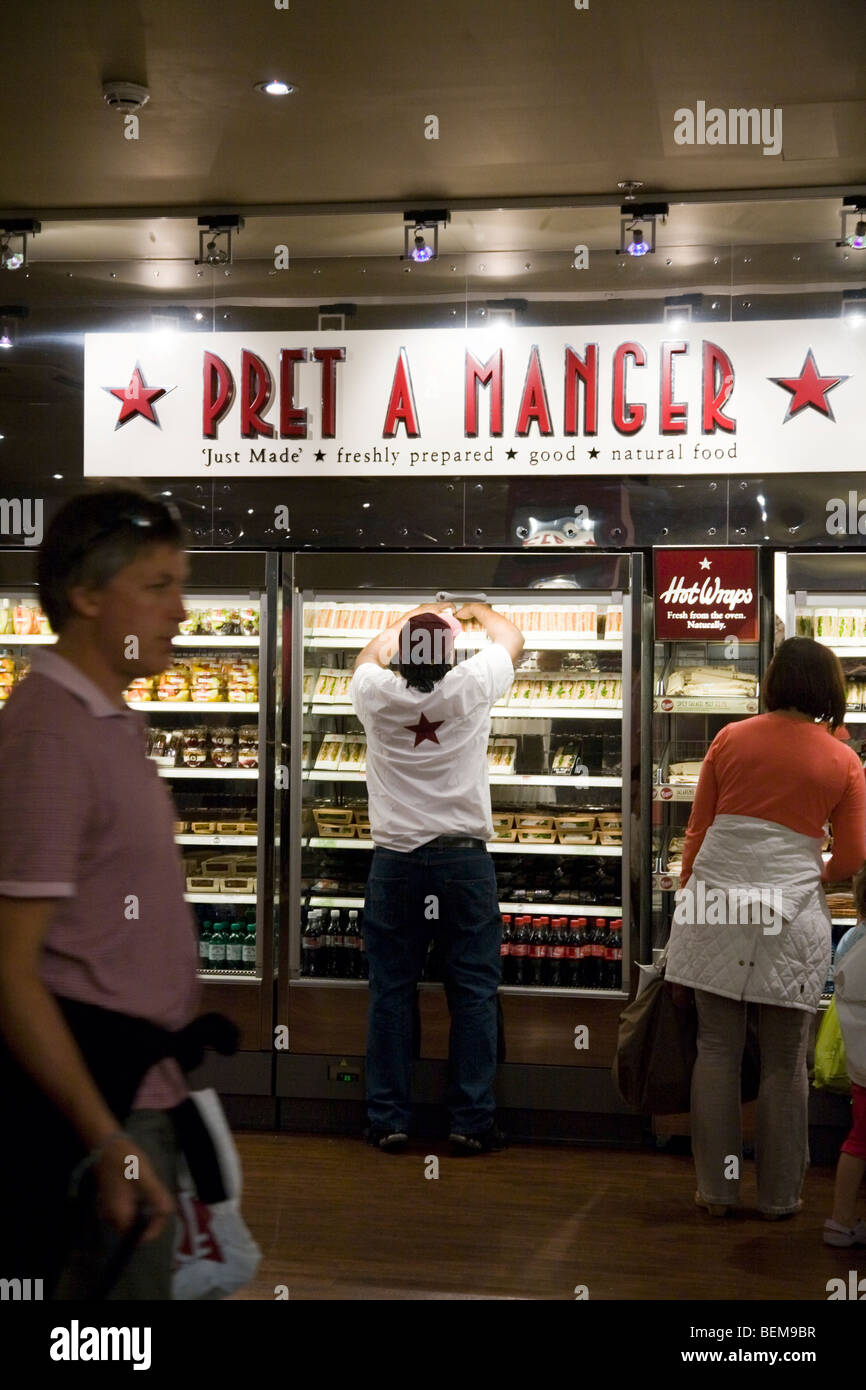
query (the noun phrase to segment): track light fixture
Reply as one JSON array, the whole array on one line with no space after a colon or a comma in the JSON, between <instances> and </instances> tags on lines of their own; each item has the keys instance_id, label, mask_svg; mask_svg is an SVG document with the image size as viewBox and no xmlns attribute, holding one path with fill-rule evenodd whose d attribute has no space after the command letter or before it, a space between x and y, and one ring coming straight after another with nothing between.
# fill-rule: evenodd
<instances>
[{"instance_id":1,"label":"track light fixture","mask_svg":"<svg viewBox=\"0 0 866 1390\"><path fill-rule=\"evenodd\" d=\"M842 231L842 239L835 244L839 247L846 247L857 250L866 250L866 195L860 194L850 194L843 198L841 213ZM849 219L854 219L853 229L849 230Z\"/></svg>"},{"instance_id":2,"label":"track light fixture","mask_svg":"<svg viewBox=\"0 0 866 1390\"><path fill-rule=\"evenodd\" d=\"M7 219L0 228L0 269L13 271L27 267L27 237L41 232L41 223L33 219Z\"/></svg>"},{"instance_id":3,"label":"track light fixture","mask_svg":"<svg viewBox=\"0 0 866 1390\"><path fill-rule=\"evenodd\" d=\"M214 214L198 217L199 239L199 251L195 265L207 264L213 266L230 266L232 262L232 233L240 230L244 224L243 218L238 215Z\"/></svg>"},{"instance_id":4,"label":"track light fixture","mask_svg":"<svg viewBox=\"0 0 866 1390\"><path fill-rule=\"evenodd\" d=\"M438 258L438 234L440 225L445 226L450 222L450 211L442 209L430 210L408 211L404 213L404 252L401 259L421 263ZM433 232L433 246L430 246L424 233Z\"/></svg>"},{"instance_id":5,"label":"track light fixture","mask_svg":"<svg viewBox=\"0 0 866 1390\"><path fill-rule=\"evenodd\" d=\"M654 253L656 248L656 222L657 218L666 219L670 206L666 203L642 203L630 202L620 206L620 244L617 254L626 254L636 257Z\"/></svg>"}]
</instances>

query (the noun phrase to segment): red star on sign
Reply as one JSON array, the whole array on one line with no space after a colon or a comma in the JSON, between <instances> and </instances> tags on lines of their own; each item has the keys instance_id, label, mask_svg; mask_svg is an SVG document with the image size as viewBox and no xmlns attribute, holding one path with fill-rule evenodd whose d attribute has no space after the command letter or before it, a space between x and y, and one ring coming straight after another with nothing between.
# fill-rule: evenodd
<instances>
[{"instance_id":1,"label":"red star on sign","mask_svg":"<svg viewBox=\"0 0 866 1390\"><path fill-rule=\"evenodd\" d=\"M439 728L444 721L431 722L427 720L423 712L416 726L403 726L415 734L415 742L413 747L417 747L423 740L428 740L438 745L439 741L435 731Z\"/></svg>"},{"instance_id":2,"label":"red star on sign","mask_svg":"<svg viewBox=\"0 0 866 1390\"><path fill-rule=\"evenodd\" d=\"M173 388L146 388L140 367L137 363L127 387L103 388L122 402L122 407L114 429L117 430L136 415L140 415L159 427L159 422L154 412L153 403Z\"/></svg>"},{"instance_id":3,"label":"red star on sign","mask_svg":"<svg viewBox=\"0 0 866 1390\"><path fill-rule=\"evenodd\" d=\"M783 423L785 423L795 415L809 406L835 423L835 418L831 407L826 399L827 393L846 380L847 376L822 377L819 373L813 353L810 347L798 378L770 378L770 380L792 394Z\"/></svg>"}]
</instances>

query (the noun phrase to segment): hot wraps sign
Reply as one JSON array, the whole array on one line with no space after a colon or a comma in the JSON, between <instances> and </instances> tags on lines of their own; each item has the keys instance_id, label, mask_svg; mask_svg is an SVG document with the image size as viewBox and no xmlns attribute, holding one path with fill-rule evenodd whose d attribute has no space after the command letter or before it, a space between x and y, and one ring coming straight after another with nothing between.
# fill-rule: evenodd
<instances>
[{"instance_id":1,"label":"hot wraps sign","mask_svg":"<svg viewBox=\"0 0 866 1390\"><path fill-rule=\"evenodd\" d=\"M94 476L287 476L598 475L806 471L860 452L866 346L831 320L749 324L692 324L675 334L669 325L484 330L387 330L316 333L184 333L88 334L85 338L84 474Z\"/></svg>"}]
</instances>

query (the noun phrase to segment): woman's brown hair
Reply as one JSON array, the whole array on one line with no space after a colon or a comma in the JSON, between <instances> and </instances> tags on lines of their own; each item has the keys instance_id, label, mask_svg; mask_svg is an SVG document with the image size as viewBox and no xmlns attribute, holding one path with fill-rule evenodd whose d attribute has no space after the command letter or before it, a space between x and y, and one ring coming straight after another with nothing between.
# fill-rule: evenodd
<instances>
[{"instance_id":1,"label":"woman's brown hair","mask_svg":"<svg viewBox=\"0 0 866 1390\"><path fill-rule=\"evenodd\" d=\"M866 920L866 865L863 865L854 877L853 882L853 893L858 921L862 921Z\"/></svg>"},{"instance_id":2,"label":"woman's brown hair","mask_svg":"<svg viewBox=\"0 0 866 1390\"><path fill-rule=\"evenodd\" d=\"M805 637L792 637L783 642L777 650L765 674L762 692L765 706L768 711L793 708L819 721L829 723L832 732L844 722L847 700L845 676L838 657L829 647Z\"/></svg>"}]
</instances>

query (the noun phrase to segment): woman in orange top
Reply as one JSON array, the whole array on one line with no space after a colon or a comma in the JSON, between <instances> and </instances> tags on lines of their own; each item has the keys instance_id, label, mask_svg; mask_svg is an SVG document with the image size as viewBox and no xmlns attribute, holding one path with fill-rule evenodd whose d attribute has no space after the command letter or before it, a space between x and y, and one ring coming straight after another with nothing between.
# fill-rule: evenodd
<instances>
[{"instance_id":1,"label":"woman in orange top","mask_svg":"<svg viewBox=\"0 0 866 1390\"><path fill-rule=\"evenodd\" d=\"M771 1219L797 1211L807 1161L808 1084L806 1055L811 1019L818 1007L830 960L832 931L821 885L852 876L866 859L866 782L857 754L833 733L842 725L846 703L845 680L838 658L827 648L807 638L791 638L780 646L766 674L763 692L767 713L728 725L714 738L703 764L686 836L680 889L667 952L666 980L694 989L698 1016L698 1055L692 1079L692 1136L697 1175L697 1202L720 1216L737 1204L742 1163L740 1076L748 1005L757 1006L762 1071L755 1123L759 1209ZM827 821L833 828L833 856L824 868L821 851Z\"/></svg>"}]
</instances>

